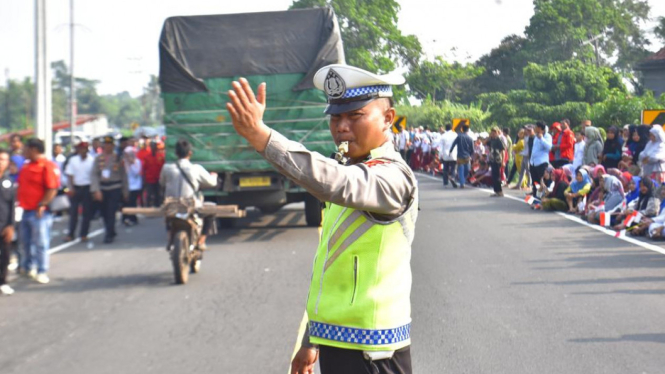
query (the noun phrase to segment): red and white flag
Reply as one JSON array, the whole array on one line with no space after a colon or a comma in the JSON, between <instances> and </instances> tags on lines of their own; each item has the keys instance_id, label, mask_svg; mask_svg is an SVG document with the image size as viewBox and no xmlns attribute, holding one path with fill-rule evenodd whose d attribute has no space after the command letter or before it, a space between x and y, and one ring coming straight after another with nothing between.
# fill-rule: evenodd
<instances>
[{"instance_id":1,"label":"red and white flag","mask_svg":"<svg viewBox=\"0 0 665 374\"><path fill-rule=\"evenodd\" d=\"M524 200L527 204L532 205L534 203L535 199L532 195L527 195Z\"/></svg>"},{"instance_id":2,"label":"red and white flag","mask_svg":"<svg viewBox=\"0 0 665 374\"><path fill-rule=\"evenodd\" d=\"M616 238L625 237L626 231L627 230L621 230L619 231L615 234L615 236Z\"/></svg>"},{"instance_id":3,"label":"red and white flag","mask_svg":"<svg viewBox=\"0 0 665 374\"><path fill-rule=\"evenodd\" d=\"M611 218L611 214L606 212L600 212L600 217L599 221L600 226L607 227L611 226L610 225Z\"/></svg>"}]
</instances>

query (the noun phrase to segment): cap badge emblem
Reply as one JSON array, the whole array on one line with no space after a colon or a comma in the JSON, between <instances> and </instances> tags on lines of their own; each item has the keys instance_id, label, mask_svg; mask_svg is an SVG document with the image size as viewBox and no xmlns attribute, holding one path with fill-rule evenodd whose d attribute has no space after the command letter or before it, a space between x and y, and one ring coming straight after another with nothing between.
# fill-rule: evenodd
<instances>
[{"instance_id":1,"label":"cap badge emblem","mask_svg":"<svg viewBox=\"0 0 665 374\"><path fill-rule=\"evenodd\" d=\"M346 85L344 81L341 76L332 69L330 69L326 77L324 84L324 88L325 92L329 98L334 99L338 99L343 97L346 91Z\"/></svg>"}]
</instances>

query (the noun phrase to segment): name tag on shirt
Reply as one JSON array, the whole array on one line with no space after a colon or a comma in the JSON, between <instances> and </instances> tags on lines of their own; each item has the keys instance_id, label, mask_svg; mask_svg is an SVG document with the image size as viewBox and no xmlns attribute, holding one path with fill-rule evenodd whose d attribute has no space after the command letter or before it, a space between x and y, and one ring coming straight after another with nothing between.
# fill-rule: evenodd
<instances>
[{"instance_id":1,"label":"name tag on shirt","mask_svg":"<svg viewBox=\"0 0 665 374\"><path fill-rule=\"evenodd\" d=\"M107 169L103 169L101 174L103 179L109 179L111 176L111 170Z\"/></svg>"}]
</instances>

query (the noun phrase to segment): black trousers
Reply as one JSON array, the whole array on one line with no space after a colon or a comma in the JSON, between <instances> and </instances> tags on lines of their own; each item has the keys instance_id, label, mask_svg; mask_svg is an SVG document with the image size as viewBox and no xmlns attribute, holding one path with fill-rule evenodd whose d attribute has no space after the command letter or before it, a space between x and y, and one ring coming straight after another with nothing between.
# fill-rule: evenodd
<instances>
[{"instance_id":1,"label":"black trousers","mask_svg":"<svg viewBox=\"0 0 665 374\"><path fill-rule=\"evenodd\" d=\"M146 187L147 195L147 202L146 207L157 207L161 206L161 198L160 183L147 183Z\"/></svg>"},{"instance_id":2,"label":"black trousers","mask_svg":"<svg viewBox=\"0 0 665 374\"><path fill-rule=\"evenodd\" d=\"M112 237L116 235L115 228L116 216L122 197L122 189L118 188L117 189L107 190L102 191L103 196L102 207L102 215L104 220L105 232L105 237Z\"/></svg>"},{"instance_id":3,"label":"black trousers","mask_svg":"<svg viewBox=\"0 0 665 374\"><path fill-rule=\"evenodd\" d=\"M128 201L123 205L126 207L137 207L138 201L138 199L142 191L143 190L137 190L133 191L129 191L129 197ZM128 215L122 214L122 219L123 223L126 220L136 223L138 222L138 219L136 215Z\"/></svg>"},{"instance_id":4,"label":"black trousers","mask_svg":"<svg viewBox=\"0 0 665 374\"><path fill-rule=\"evenodd\" d=\"M511 169L509 173L508 178L506 181L507 184L510 184L512 181L514 177L517 172L516 162L514 160Z\"/></svg>"},{"instance_id":5,"label":"black trousers","mask_svg":"<svg viewBox=\"0 0 665 374\"><path fill-rule=\"evenodd\" d=\"M7 243L0 237L0 286L6 284L6 280L8 271L8 267L10 259L11 245Z\"/></svg>"},{"instance_id":6,"label":"black trousers","mask_svg":"<svg viewBox=\"0 0 665 374\"><path fill-rule=\"evenodd\" d=\"M406 347L396 351L392 358L370 362L364 358L362 351L338 348L326 346L320 346L319 351L319 361L321 374L412 374L410 347Z\"/></svg>"},{"instance_id":7,"label":"black trousers","mask_svg":"<svg viewBox=\"0 0 665 374\"><path fill-rule=\"evenodd\" d=\"M561 159L550 162L555 169L559 169L565 165L571 163L571 161L566 159Z\"/></svg>"},{"instance_id":8,"label":"black trousers","mask_svg":"<svg viewBox=\"0 0 665 374\"><path fill-rule=\"evenodd\" d=\"M502 192L501 179L501 172L502 164L497 162L490 162L492 180L493 184L493 189L495 193L500 193Z\"/></svg>"},{"instance_id":9,"label":"black trousers","mask_svg":"<svg viewBox=\"0 0 665 374\"><path fill-rule=\"evenodd\" d=\"M455 161L443 161L443 185L447 187L449 180L455 185L456 176L457 172L457 162Z\"/></svg>"},{"instance_id":10,"label":"black trousers","mask_svg":"<svg viewBox=\"0 0 665 374\"><path fill-rule=\"evenodd\" d=\"M543 177L544 173L547 169L548 165L548 163L544 163L536 166L530 165L530 172L532 180L532 192L534 197L536 197L537 191L536 183L540 184Z\"/></svg>"},{"instance_id":11,"label":"black trousers","mask_svg":"<svg viewBox=\"0 0 665 374\"><path fill-rule=\"evenodd\" d=\"M81 237L87 237L89 232L90 223L92 216L92 197L90 191L90 186L74 186L74 195L70 200L71 204L69 210L70 219L69 222L69 236L72 238L76 238L75 234L78 223L79 207L80 205L82 212L82 218L80 234Z\"/></svg>"}]
</instances>

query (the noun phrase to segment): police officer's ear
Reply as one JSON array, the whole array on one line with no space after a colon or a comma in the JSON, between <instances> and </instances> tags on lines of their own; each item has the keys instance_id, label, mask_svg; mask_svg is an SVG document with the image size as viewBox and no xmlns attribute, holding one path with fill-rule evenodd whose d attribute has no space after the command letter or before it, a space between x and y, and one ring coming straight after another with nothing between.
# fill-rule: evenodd
<instances>
[{"instance_id":1,"label":"police officer's ear","mask_svg":"<svg viewBox=\"0 0 665 374\"><path fill-rule=\"evenodd\" d=\"M392 104L391 100L385 100L385 108L386 108L384 112L384 130L391 128L394 122L394 120L396 116L396 112L392 105Z\"/></svg>"}]
</instances>

